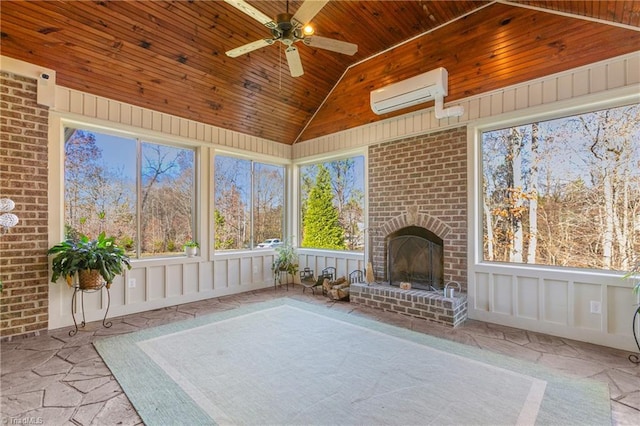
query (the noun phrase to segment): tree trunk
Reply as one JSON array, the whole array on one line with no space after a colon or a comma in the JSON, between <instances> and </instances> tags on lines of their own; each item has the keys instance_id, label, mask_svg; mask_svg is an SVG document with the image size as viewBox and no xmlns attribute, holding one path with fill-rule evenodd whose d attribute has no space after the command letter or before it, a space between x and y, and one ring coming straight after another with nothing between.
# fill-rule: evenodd
<instances>
[{"instance_id":1,"label":"tree trunk","mask_svg":"<svg viewBox=\"0 0 640 426\"><path fill-rule=\"evenodd\" d=\"M613 214L614 210L613 193L613 182L610 173L606 170L603 181L604 203L604 221L603 244L603 269L611 269L612 261L612 254L614 231L614 221Z\"/></svg>"},{"instance_id":2,"label":"tree trunk","mask_svg":"<svg viewBox=\"0 0 640 426\"><path fill-rule=\"evenodd\" d=\"M537 222L538 196L538 158L539 134L538 123L532 123L532 136L530 152L531 156L530 160L531 164L530 172L528 177L529 181L529 234L528 241L527 264L536 264L537 240L538 227Z\"/></svg>"},{"instance_id":3,"label":"tree trunk","mask_svg":"<svg viewBox=\"0 0 640 426\"><path fill-rule=\"evenodd\" d=\"M521 195L523 186L522 177L522 137L516 128L512 128L509 142L511 172L512 174L512 180L510 200L512 237L511 241L510 262L522 263L523 259L523 236L522 223L520 209L523 204Z\"/></svg>"},{"instance_id":4,"label":"tree trunk","mask_svg":"<svg viewBox=\"0 0 640 426\"><path fill-rule=\"evenodd\" d=\"M492 215L486 200L486 195L483 199L483 207L484 215L486 230L486 248L487 258L483 260L494 261L494 239L492 219Z\"/></svg>"}]
</instances>

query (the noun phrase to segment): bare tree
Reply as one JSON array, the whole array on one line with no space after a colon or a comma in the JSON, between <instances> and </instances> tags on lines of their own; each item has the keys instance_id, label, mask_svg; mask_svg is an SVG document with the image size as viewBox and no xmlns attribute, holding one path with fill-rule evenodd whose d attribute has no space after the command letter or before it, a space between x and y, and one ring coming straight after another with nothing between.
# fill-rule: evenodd
<instances>
[{"instance_id":1,"label":"bare tree","mask_svg":"<svg viewBox=\"0 0 640 426\"><path fill-rule=\"evenodd\" d=\"M258 242L263 241L268 238L283 238L282 232L284 200L284 172L283 167L254 163L254 191L253 214L254 242Z\"/></svg>"},{"instance_id":2,"label":"bare tree","mask_svg":"<svg viewBox=\"0 0 640 426\"><path fill-rule=\"evenodd\" d=\"M188 235L193 234L193 201L194 154L191 150L148 143L144 143L142 150L143 155L141 212L142 220L141 226L142 233L141 244L143 253L160 253L180 250L182 240L186 240Z\"/></svg>"},{"instance_id":3,"label":"bare tree","mask_svg":"<svg viewBox=\"0 0 640 426\"><path fill-rule=\"evenodd\" d=\"M135 233L135 185L127 179L122 165L109 164L106 160L94 133L70 128L65 128L65 223L70 234L82 233L92 237L103 231L128 242Z\"/></svg>"},{"instance_id":4,"label":"bare tree","mask_svg":"<svg viewBox=\"0 0 640 426\"><path fill-rule=\"evenodd\" d=\"M507 159L509 163L511 171L510 176L511 181L509 187L510 195L508 199L509 204L508 208L511 231L510 253L509 260L512 262L522 263L523 259L523 249L524 239L522 223L523 210L523 194L522 155L524 140L523 134L515 126L510 132L507 144L508 154Z\"/></svg>"},{"instance_id":5,"label":"bare tree","mask_svg":"<svg viewBox=\"0 0 640 426\"><path fill-rule=\"evenodd\" d=\"M633 232L630 225L632 221L630 205L631 177L635 162L637 170L638 152L633 143L639 136L638 124L640 120L639 107L637 105L616 109L610 109L579 117L580 128L587 139L592 157L590 163L592 176L601 187L603 196L601 217L603 222L602 241L602 268L628 270L632 256Z\"/></svg>"},{"instance_id":6,"label":"bare tree","mask_svg":"<svg viewBox=\"0 0 640 426\"><path fill-rule=\"evenodd\" d=\"M529 225L527 253L527 264L536 264L537 242L538 226L537 222L538 214L538 183L539 175L538 171L539 141L539 127L538 123L533 123L531 133L531 143L529 149L530 165L529 172L527 176L528 184L529 218Z\"/></svg>"}]
</instances>

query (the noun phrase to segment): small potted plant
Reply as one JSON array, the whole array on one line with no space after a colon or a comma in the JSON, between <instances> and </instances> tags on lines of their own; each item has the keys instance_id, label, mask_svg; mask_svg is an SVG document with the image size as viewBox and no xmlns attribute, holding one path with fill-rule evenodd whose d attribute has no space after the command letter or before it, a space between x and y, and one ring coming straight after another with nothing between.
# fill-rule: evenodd
<instances>
[{"instance_id":1,"label":"small potted plant","mask_svg":"<svg viewBox=\"0 0 640 426\"><path fill-rule=\"evenodd\" d=\"M186 255L188 256L186 257L194 257L197 255L197 251L199 247L199 243L193 240L188 240L188 241L184 243L183 247Z\"/></svg>"},{"instance_id":2,"label":"small potted plant","mask_svg":"<svg viewBox=\"0 0 640 426\"><path fill-rule=\"evenodd\" d=\"M297 255L295 249L289 241L284 241L281 245L275 248L276 254L272 266L272 270L274 273L274 280L278 279L281 272L284 272L290 275L295 276L297 273L299 268Z\"/></svg>"},{"instance_id":3,"label":"small potted plant","mask_svg":"<svg viewBox=\"0 0 640 426\"><path fill-rule=\"evenodd\" d=\"M130 260L124 249L115 244L115 237L107 237L103 231L95 240L84 235L74 238L70 238L55 245L48 250L48 255L55 255L52 262L52 282L57 282L60 277L64 277L70 287L73 283L73 276L78 273L78 284L81 289L96 289L105 284L109 289L114 278L124 272L124 268L131 269Z\"/></svg>"}]
</instances>

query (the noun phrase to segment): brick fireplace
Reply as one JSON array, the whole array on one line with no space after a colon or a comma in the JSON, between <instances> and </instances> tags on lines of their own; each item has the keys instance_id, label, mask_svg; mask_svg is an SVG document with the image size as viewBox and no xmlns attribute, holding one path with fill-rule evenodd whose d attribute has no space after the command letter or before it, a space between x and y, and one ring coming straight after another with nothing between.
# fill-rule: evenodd
<instances>
[{"instance_id":1,"label":"brick fireplace","mask_svg":"<svg viewBox=\"0 0 640 426\"><path fill-rule=\"evenodd\" d=\"M460 284L462 292L458 297L445 303L454 312L466 314L467 264L467 180L466 127L459 127L429 134L370 146L369 151L369 224L374 273L377 283L383 283L381 291L387 295L392 294L406 302L408 297L404 290L389 286L390 274L389 244L393 244L394 238L410 234L417 229L421 236L434 236L423 239L441 242L441 259L437 259L441 275L440 282L443 286L452 281ZM433 293L424 295L413 288L410 292L431 304L440 305L449 298ZM414 257L424 263L428 257L434 260L433 254ZM352 303L359 303L359 295L352 290ZM406 313L408 307L405 302L405 310L394 308L395 312ZM412 268L408 276L419 276ZM461 322L458 317L451 325Z\"/></svg>"}]
</instances>

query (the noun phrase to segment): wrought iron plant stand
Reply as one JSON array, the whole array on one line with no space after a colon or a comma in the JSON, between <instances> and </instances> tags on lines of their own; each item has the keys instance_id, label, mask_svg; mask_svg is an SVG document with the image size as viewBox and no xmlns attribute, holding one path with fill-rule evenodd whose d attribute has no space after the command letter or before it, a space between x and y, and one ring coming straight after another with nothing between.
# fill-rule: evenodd
<instances>
[{"instance_id":1,"label":"wrought iron plant stand","mask_svg":"<svg viewBox=\"0 0 640 426\"><path fill-rule=\"evenodd\" d=\"M107 299L107 304L105 314L101 324L106 328L109 328L113 325L111 321L106 321L110 306L110 290L109 292L110 285L103 283L99 286L94 288L81 288L79 284L73 285L74 291L71 302L71 308L72 316L75 328L69 331L69 336L73 336L77 333L79 328L76 319L77 308L76 303L77 295L80 291L80 300L82 315L82 321L80 324L80 328L84 328L86 324L84 304L84 293L92 293L100 291L104 288L106 289Z\"/></svg>"},{"instance_id":2,"label":"wrought iron plant stand","mask_svg":"<svg viewBox=\"0 0 640 426\"><path fill-rule=\"evenodd\" d=\"M635 340L636 345L638 348L639 353L640 351L640 331L637 326L637 325L640 320L640 305L638 305L634 314L632 324L633 335ZM640 356L636 354L631 354L628 358L631 362L636 364L640 364Z\"/></svg>"}]
</instances>

